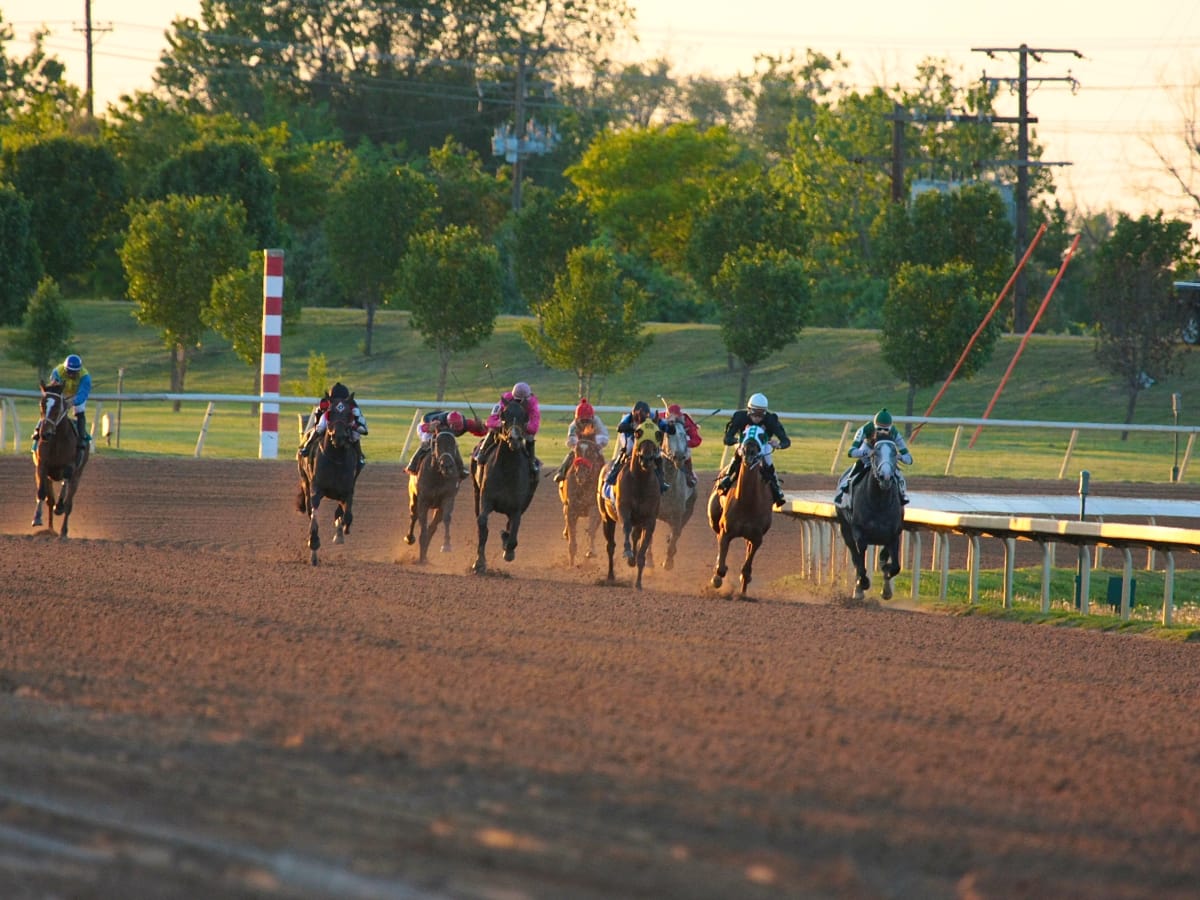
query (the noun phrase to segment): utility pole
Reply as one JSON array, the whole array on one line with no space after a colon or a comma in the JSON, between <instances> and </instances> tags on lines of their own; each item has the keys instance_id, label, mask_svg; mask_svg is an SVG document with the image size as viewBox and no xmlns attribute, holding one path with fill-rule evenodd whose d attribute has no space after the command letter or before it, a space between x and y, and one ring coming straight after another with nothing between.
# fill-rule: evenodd
<instances>
[{"instance_id":1,"label":"utility pole","mask_svg":"<svg viewBox=\"0 0 1200 900\"><path fill-rule=\"evenodd\" d=\"M513 166L512 206L515 213L520 211L522 200L522 186L525 159L531 155L540 155L550 152L560 139L555 127L540 124L526 117L526 101L527 83L530 66L528 60L529 48L523 41L517 50L514 104L514 121L512 127L506 124L498 127L493 132L492 145L494 155L502 157ZM558 51L558 47L548 47L534 53L535 57Z\"/></svg>"},{"instance_id":2,"label":"utility pole","mask_svg":"<svg viewBox=\"0 0 1200 900\"><path fill-rule=\"evenodd\" d=\"M988 78L985 71L983 80L993 84L1003 81L1016 85L1018 96L1018 149L1015 224L1014 258L1018 263L1027 244L1029 216L1029 148L1028 125L1036 120L1028 115L1028 89L1030 81L1039 82L1063 81L1071 84L1073 91L1078 87L1078 81L1071 76L1029 78L1028 63L1030 57L1040 63L1047 54L1070 54L1082 60L1083 55L1074 49L1030 48L1026 43L1015 48L993 47L975 47L971 51L985 53L994 60L998 53L1018 53L1018 75L1014 78ZM1026 295L1027 291L1024 267L1018 269L1014 290L1013 333L1023 333L1027 327Z\"/></svg>"},{"instance_id":3,"label":"utility pole","mask_svg":"<svg viewBox=\"0 0 1200 900\"><path fill-rule=\"evenodd\" d=\"M85 56L86 72L85 91L87 115L89 119L94 117L93 49L94 45L94 32L111 30L111 26L98 27L93 25L91 9L91 0L84 0L84 10L85 22L83 28L75 29L83 32L85 39Z\"/></svg>"}]
</instances>

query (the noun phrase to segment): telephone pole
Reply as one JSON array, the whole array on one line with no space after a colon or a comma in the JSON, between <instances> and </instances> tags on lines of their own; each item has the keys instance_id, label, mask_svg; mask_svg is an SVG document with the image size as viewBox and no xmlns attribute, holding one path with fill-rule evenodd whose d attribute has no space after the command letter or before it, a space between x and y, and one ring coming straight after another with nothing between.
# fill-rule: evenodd
<instances>
[{"instance_id":1,"label":"telephone pole","mask_svg":"<svg viewBox=\"0 0 1200 900\"><path fill-rule=\"evenodd\" d=\"M83 28L75 29L83 32L85 39L85 54L86 74L85 91L87 114L90 119L94 117L93 49L94 43L94 32L111 30L111 26L98 27L92 24L91 0L84 0L84 8L85 22Z\"/></svg>"},{"instance_id":2,"label":"telephone pole","mask_svg":"<svg viewBox=\"0 0 1200 900\"><path fill-rule=\"evenodd\" d=\"M1015 223L1014 259L1019 263L1028 242L1029 202L1029 170L1031 166L1029 155L1028 125L1036 120L1028 115L1028 90L1030 82L1046 82L1063 81L1071 84L1073 90L1078 87L1078 81L1071 76L1043 77L1029 78L1028 65L1030 57L1036 62L1042 62L1044 56L1051 54L1070 54L1082 60L1083 56L1079 51L1071 49L1035 48L1023 44L1018 47L974 47L971 51L985 53L994 60L997 53L1016 53L1018 57L1018 75L1014 77L988 78L985 71L983 81L995 84L1004 81L1016 88L1018 96L1018 147ZM1013 333L1023 333L1027 327L1026 296L1027 292L1025 271L1020 267L1014 285Z\"/></svg>"}]
</instances>

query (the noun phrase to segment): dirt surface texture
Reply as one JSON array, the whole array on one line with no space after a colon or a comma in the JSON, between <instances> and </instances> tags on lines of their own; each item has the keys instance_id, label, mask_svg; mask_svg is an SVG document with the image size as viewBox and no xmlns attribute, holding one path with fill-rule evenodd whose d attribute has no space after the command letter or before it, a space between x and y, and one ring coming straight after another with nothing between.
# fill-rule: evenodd
<instances>
[{"instance_id":1,"label":"dirt surface texture","mask_svg":"<svg viewBox=\"0 0 1200 900\"><path fill-rule=\"evenodd\" d=\"M406 480L398 463L371 462L358 481L354 525L344 545L332 544L332 508L322 507L320 565L310 565L293 461L125 459L96 455L85 472L67 540L33 527L33 469L27 457L0 457L2 616L0 620L0 896L7 898L153 897L476 898L1194 898L1200 895L1200 645L912 611L900 603L852 604L837 592L781 578L795 572L800 525L779 515L759 555L748 603L708 587L717 544L700 511L686 527L673 570L648 569L640 592L621 559L611 586L602 555L569 565L557 492L544 480L526 517L513 563L500 559L500 520L492 518L488 575L469 574L477 540L469 481L460 489L449 553L435 540L426 564L401 540L408 527ZM785 480L785 490L833 484L832 478Z\"/></svg>"}]
</instances>

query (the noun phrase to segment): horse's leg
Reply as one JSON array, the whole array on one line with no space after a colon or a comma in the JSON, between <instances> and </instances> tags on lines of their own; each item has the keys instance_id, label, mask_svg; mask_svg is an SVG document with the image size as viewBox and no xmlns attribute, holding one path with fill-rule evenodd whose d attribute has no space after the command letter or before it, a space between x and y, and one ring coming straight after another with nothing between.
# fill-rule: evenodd
<instances>
[{"instance_id":1,"label":"horse's leg","mask_svg":"<svg viewBox=\"0 0 1200 900\"><path fill-rule=\"evenodd\" d=\"M752 579L752 568L754 558L762 542L761 537L757 539L746 538L746 554L740 574L739 591L739 598L743 600L752 599L747 596L748 587Z\"/></svg>"},{"instance_id":2,"label":"horse's leg","mask_svg":"<svg viewBox=\"0 0 1200 900\"><path fill-rule=\"evenodd\" d=\"M652 521L649 526L639 530L637 545L637 576L636 585L639 590L642 588L642 576L647 562L647 558L652 544L654 532L654 524Z\"/></svg>"},{"instance_id":3,"label":"horse's leg","mask_svg":"<svg viewBox=\"0 0 1200 900\"><path fill-rule=\"evenodd\" d=\"M414 493L410 493L409 504L410 522L407 534L403 538L406 545L412 546L416 542L415 532L419 515L418 511L419 495Z\"/></svg>"},{"instance_id":4,"label":"horse's leg","mask_svg":"<svg viewBox=\"0 0 1200 900\"><path fill-rule=\"evenodd\" d=\"M726 559L731 539L728 533L723 530L718 534L718 556L713 576L711 580L712 587L718 589L722 586L724 577L727 572Z\"/></svg>"},{"instance_id":5,"label":"horse's leg","mask_svg":"<svg viewBox=\"0 0 1200 900\"><path fill-rule=\"evenodd\" d=\"M605 516L603 518L603 531L606 543L608 559L608 570L607 579L610 583L615 580L614 567L614 561L616 521Z\"/></svg>"},{"instance_id":6,"label":"horse's leg","mask_svg":"<svg viewBox=\"0 0 1200 900\"><path fill-rule=\"evenodd\" d=\"M593 510L589 510L586 519L587 550L584 557L590 559L595 557L595 541L598 528L600 524L599 519L599 515Z\"/></svg>"},{"instance_id":7,"label":"horse's leg","mask_svg":"<svg viewBox=\"0 0 1200 900\"><path fill-rule=\"evenodd\" d=\"M488 538L488 516L490 512L489 506L483 503L477 492L476 506L479 511L477 517L477 529L478 537L476 561L473 565L473 571L478 574L482 574L487 571L486 556L486 546Z\"/></svg>"},{"instance_id":8,"label":"horse's leg","mask_svg":"<svg viewBox=\"0 0 1200 900\"><path fill-rule=\"evenodd\" d=\"M623 554L628 566L633 568L636 564L636 559L632 545L632 525L628 523L623 523L623 529L624 543Z\"/></svg>"},{"instance_id":9,"label":"horse's leg","mask_svg":"<svg viewBox=\"0 0 1200 900\"><path fill-rule=\"evenodd\" d=\"M507 527L503 534L504 548L504 552L503 557L506 562L512 562L515 558L515 553L518 543L518 535L521 522L522 514L519 509L518 511L509 516L507 522Z\"/></svg>"},{"instance_id":10,"label":"horse's leg","mask_svg":"<svg viewBox=\"0 0 1200 900\"><path fill-rule=\"evenodd\" d=\"M898 540L891 540L881 551L881 567L884 579L884 584L881 594L883 600L890 600L893 596L893 590L892 579L901 571L901 566Z\"/></svg>"},{"instance_id":11,"label":"horse's leg","mask_svg":"<svg viewBox=\"0 0 1200 900\"><path fill-rule=\"evenodd\" d=\"M868 544L864 538L857 537L853 556L857 577L854 598L859 601L863 600L866 592L871 589L871 581L867 568L866 561L868 550Z\"/></svg>"},{"instance_id":12,"label":"horse's leg","mask_svg":"<svg viewBox=\"0 0 1200 900\"><path fill-rule=\"evenodd\" d=\"M334 520L334 533L333 544L343 544L346 527L345 512L345 506L343 502L337 502Z\"/></svg>"},{"instance_id":13,"label":"horse's leg","mask_svg":"<svg viewBox=\"0 0 1200 900\"><path fill-rule=\"evenodd\" d=\"M39 477L36 481L37 487L35 512L31 523L31 527L39 527L43 525L43 518L42 511L48 494L47 489L47 480L43 477Z\"/></svg>"},{"instance_id":14,"label":"horse's leg","mask_svg":"<svg viewBox=\"0 0 1200 900\"><path fill-rule=\"evenodd\" d=\"M433 514L424 530L421 536L422 548L422 561L427 560L428 548L442 523L443 517L443 512L440 507L433 510Z\"/></svg>"},{"instance_id":15,"label":"horse's leg","mask_svg":"<svg viewBox=\"0 0 1200 900\"><path fill-rule=\"evenodd\" d=\"M663 564L663 568L668 571L673 570L674 560L677 549L677 544L681 527L671 524L666 549L666 558Z\"/></svg>"},{"instance_id":16,"label":"horse's leg","mask_svg":"<svg viewBox=\"0 0 1200 900\"><path fill-rule=\"evenodd\" d=\"M318 514L321 498L319 491L311 491L308 499L309 515L309 536L307 545L310 550L310 561L313 566L318 565L318 552L320 545Z\"/></svg>"},{"instance_id":17,"label":"horse's leg","mask_svg":"<svg viewBox=\"0 0 1200 900\"><path fill-rule=\"evenodd\" d=\"M452 547L450 529L454 506L455 496L453 492L442 504L438 509L439 516L441 517L443 530L443 542L440 548L441 553L448 553L452 551Z\"/></svg>"}]
</instances>

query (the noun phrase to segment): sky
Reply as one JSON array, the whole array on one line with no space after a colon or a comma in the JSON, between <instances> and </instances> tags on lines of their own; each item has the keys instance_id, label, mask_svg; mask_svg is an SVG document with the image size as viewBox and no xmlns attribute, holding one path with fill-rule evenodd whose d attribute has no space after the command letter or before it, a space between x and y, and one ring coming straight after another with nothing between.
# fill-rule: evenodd
<instances>
[{"instance_id":1,"label":"sky","mask_svg":"<svg viewBox=\"0 0 1200 900\"><path fill-rule=\"evenodd\" d=\"M1197 219L1195 204L1183 198L1151 147L1156 146L1181 165L1200 166L1200 156L1187 153L1182 132L1188 102L1194 118L1200 111L1200 0L1094 0L1090 3L1013 0L1001 5L969 4L956 0L920 0L904 7L889 0L858 0L845 6L776 0L628 0L636 12L637 45L621 46L618 56L626 63L666 56L675 75L700 74L722 77L753 73L756 55L803 56L808 47L852 64L845 80L856 89L912 85L918 61L930 57L942 60L957 84L965 85L981 77L1012 77L1018 74L1018 47L1071 52L1047 52L1029 60L1029 114L1038 118L1033 134L1046 149L1043 161L1070 164L1053 167L1061 202L1069 209L1092 213L1111 208L1137 215L1162 209L1170 215ZM99 111L122 94L148 88L172 19L197 13L200 0L91 0L94 40L93 70ZM83 33L85 0L0 0L0 11L16 36L8 52L21 57L28 51L28 35L43 24L52 31L46 48L68 65L68 79L82 87L86 81ZM999 115L1017 115L1017 95L1003 90L996 106ZM992 56L972 48L1000 48ZM1075 91L1063 78L1076 79ZM1200 189L1200 170L1193 184Z\"/></svg>"}]
</instances>

